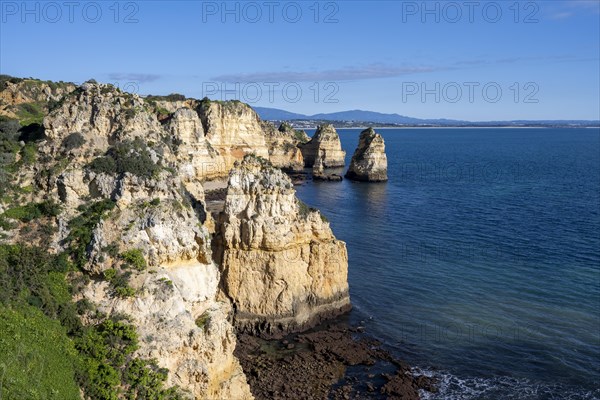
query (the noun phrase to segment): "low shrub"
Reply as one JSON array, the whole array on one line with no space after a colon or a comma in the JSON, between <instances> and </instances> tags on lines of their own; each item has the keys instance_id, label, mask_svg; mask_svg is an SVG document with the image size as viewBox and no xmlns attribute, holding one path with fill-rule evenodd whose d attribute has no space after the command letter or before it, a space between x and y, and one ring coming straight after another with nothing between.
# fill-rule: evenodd
<instances>
[{"instance_id":1,"label":"low shrub","mask_svg":"<svg viewBox=\"0 0 600 400\"><path fill-rule=\"evenodd\" d=\"M86 141L82 134L78 132L74 132L65 137L62 142L62 147L67 151L68 151L79 148L84 145Z\"/></svg>"},{"instance_id":2,"label":"low shrub","mask_svg":"<svg viewBox=\"0 0 600 400\"><path fill-rule=\"evenodd\" d=\"M132 267L137 270L141 271L145 269L147 265L146 261L142 252L140 249L130 249L121 254L121 258L127 265Z\"/></svg>"},{"instance_id":3,"label":"low shrub","mask_svg":"<svg viewBox=\"0 0 600 400\"><path fill-rule=\"evenodd\" d=\"M122 174L127 172L139 176L148 178L153 176L160 171L160 167L153 161L149 151L143 140L136 138L135 140L122 142L117 144L110 149L106 155L95 159L89 164L89 168L94 171L99 173L116 174L114 173Z\"/></svg>"},{"instance_id":4,"label":"low shrub","mask_svg":"<svg viewBox=\"0 0 600 400\"><path fill-rule=\"evenodd\" d=\"M208 312L208 311L203 312L200 316L196 318L195 322L196 324L199 328L203 328L205 329L211 318L209 313Z\"/></svg>"},{"instance_id":5,"label":"low shrub","mask_svg":"<svg viewBox=\"0 0 600 400\"><path fill-rule=\"evenodd\" d=\"M11 208L5 211L3 215L8 218L18 220L22 222L29 222L42 216L51 217L55 217L59 215L61 211L60 205L50 200L39 203L32 203L25 205Z\"/></svg>"}]
</instances>

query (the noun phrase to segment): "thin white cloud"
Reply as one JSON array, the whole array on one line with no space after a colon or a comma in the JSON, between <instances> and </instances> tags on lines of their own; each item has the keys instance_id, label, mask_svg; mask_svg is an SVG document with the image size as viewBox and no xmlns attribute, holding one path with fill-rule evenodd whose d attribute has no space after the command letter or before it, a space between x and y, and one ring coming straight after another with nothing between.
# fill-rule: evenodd
<instances>
[{"instance_id":1,"label":"thin white cloud","mask_svg":"<svg viewBox=\"0 0 600 400\"><path fill-rule=\"evenodd\" d=\"M327 81L351 81L386 78L402 76L412 74L432 72L441 68L410 66L388 66L380 64L371 64L363 67L350 67L320 71L308 71L304 72L286 71L258 72L252 73L226 74L213 77L211 79L216 81L227 82L238 82L242 83L257 82L272 82L288 81L292 82Z\"/></svg>"},{"instance_id":2,"label":"thin white cloud","mask_svg":"<svg viewBox=\"0 0 600 400\"><path fill-rule=\"evenodd\" d=\"M574 15L574 13L570 12L557 12L549 15L549 18L555 20L560 20L568 18Z\"/></svg>"},{"instance_id":3,"label":"thin white cloud","mask_svg":"<svg viewBox=\"0 0 600 400\"><path fill-rule=\"evenodd\" d=\"M570 18L582 13L591 14L600 14L600 0L566 0L568 1L556 2L551 2L541 3L542 6L547 6L546 14L547 18L554 20L562 20Z\"/></svg>"},{"instance_id":4,"label":"thin white cloud","mask_svg":"<svg viewBox=\"0 0 600 400\"><path fill-rule=\"evenodd\" d=\"M600 12L600 1L596 0L569 0L571 1L566 1L566 5L569 7L591 10L598 12Z\"/></svg>"},{"instance_id":5,"label":"thin white cloud","mask_svg":"<svg viewBox=\"0 0 600 400\"><path fill-rule=\"evenodd\" d=\"M108 76L110 80L121 81L126 81L142 83L151 82L155 81L161 78L161 76L155 74L133 73L109 73Z\"/></svg>"},{"instance_id":6,"label":"thin white cloud","mask_svg":"<svg viewBox=\"0 0 600 400\"><path fill-rule=\"evenodd\" d=\"M360 67L348 67L319 71L279 71L225 74L211 77L210 79L217 82L238 83L271 82L298 82L357 81L398 77L408 75L475 68L492 64L511 64L534 61L551 62L580 61L597 61L597 58L584 58L567 55L552 55L548 56L518 56L494 60L486 59L479 59L461 60L445 66L392 66L381 64L372 64Z\"/></svg>"}]
</instances>

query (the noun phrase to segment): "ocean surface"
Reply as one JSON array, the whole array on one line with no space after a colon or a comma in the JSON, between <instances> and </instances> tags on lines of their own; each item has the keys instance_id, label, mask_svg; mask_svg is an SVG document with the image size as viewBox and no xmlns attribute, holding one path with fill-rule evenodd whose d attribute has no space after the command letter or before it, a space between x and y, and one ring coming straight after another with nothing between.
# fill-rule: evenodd
<instances>
[{"instance_id":1,"label":"ocean surface","mask_svg":"<svg viewBox=\"0 0 600 400\"><path fill-rule=\"evenodd\" d=\"M349 258L349 281L353 309L350 319L364 322L367 331L420 371L440 378L440 393L424 397L430 399L600 399L600 129L378 129L385 139L389 179L388 183L310 182L297 188L298 196L309 205L319 208L330 221L336 236L347 243ZM360 129L339 129L348 164L357 143Z\"/></svg>"}]
</instances>

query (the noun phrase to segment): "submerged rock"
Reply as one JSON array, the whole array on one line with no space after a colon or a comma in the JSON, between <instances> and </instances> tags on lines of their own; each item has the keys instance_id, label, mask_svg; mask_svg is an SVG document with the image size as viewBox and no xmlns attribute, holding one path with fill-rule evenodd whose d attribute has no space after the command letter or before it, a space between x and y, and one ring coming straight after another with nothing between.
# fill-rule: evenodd
<instances>
[{"instance_id":1,"label":"submerged rock","mask_svg":"<svg viewBox=\"0 0 600 400\"><path fill-rule=\"evenodd\" d=\"M248 155L230 174L224 212L220 216L214 244L215 254L222 267L222 286L225 293L231 300L235 309L234 323L240 331L267 336L274 336L287 332L305 329L326 318L346 312L351 308L347 280L348 263L345 243L336 239L324 217L316 210L310 208L297 199L290 178L264 160Z\"/></svg>"},{"instance_id":2,"label":"submerged rock","mask_svg":"<svg viewBox=\"0 0 600 400\"><path fill-rule=\"evenodd\" d=\"M300 146L304 159L305 167L312 167L315 163L318 157L320 156L324 168L344 167L345 163L345 151L342 150L340 138L332 124L326 124L319 127L309 142Z\"/></svg>"},{"instance_id":3,"label":"submerged rock","mask_svg":"<svg viewBox=\"0 0 600 400\"><path fill-rule=\"evenodd\" d=\"M387 181L387 158L385 152L385 146L383 137L375 132L373 128L369 128L361 132L358 146L353 155L349 169L345 177L352 180L363 181L378 182Z\"/></svg>"}]
</instances>

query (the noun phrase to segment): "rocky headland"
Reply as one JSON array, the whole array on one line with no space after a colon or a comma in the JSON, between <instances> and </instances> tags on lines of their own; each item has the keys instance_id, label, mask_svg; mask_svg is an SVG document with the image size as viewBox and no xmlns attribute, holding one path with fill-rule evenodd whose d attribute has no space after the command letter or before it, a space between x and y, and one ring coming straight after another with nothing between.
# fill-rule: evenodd
<instances>
[{"instance_id":1,"label":"rocky headland","mask_svg":"<svg viewBox=\"0 0 600 400\"><path fill-rule=\"evenodd\" d=\"M61 296L60 319L85 366L74 373L84 397L126 398L151 392L164 398L229 399L263 398L263 382L280 380L276 361L255 377L251 360L257 338L280 338L291 333L303 331L351 309L347 279L348 261L345 243L335 237L325 217L296 198L291 178L282 171L297 171L318 156L324 167L342 166L344 155L336 131L328 125L320 128L310 142L304 132L262 121L249 106L239 102L186 99L179 95L143 97L92 81L79 85L4 77L0 82L1 185L0 208L0 255L33 247L65 264L60 280L70 288ZM298 347L309 349L316 358L309 364L331 372L340 366L333 361L336 340L353 347L351 335L334 331L329 335L299 337ZM308 398L322 397L344 374L330 372L328 383L302 389ZM92 350L91 344L107 338L105 351ZM279 387L276 392L292 398L298 391ZM57 314L41 307L50 319ZM215 180L227 180L226 185L214 184ZM238 334L245 345L239 347Z\"/></svg>"}]
</instances>

